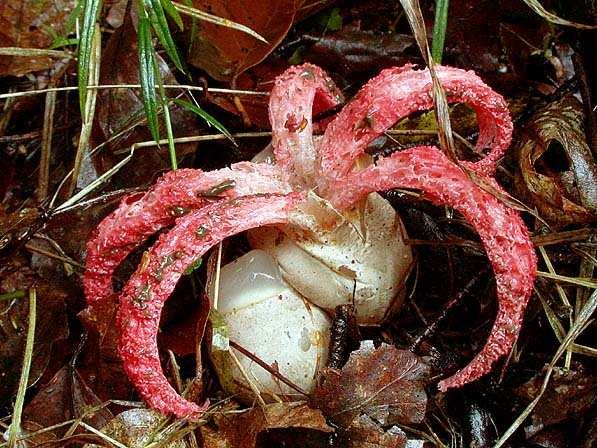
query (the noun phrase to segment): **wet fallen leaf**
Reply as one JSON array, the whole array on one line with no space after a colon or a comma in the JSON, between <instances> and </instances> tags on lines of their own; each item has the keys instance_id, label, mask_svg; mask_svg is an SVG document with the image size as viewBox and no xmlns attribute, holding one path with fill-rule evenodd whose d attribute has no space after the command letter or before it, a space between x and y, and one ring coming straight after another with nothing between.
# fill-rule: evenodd
<instances>
[{"instance_id":1,"label":"wet fallen leaf","mask_svg":"<svg viewBox=\"0 0 597 448\"><path fill-rule=\"evenodd\" d=\"M172 436L174 440L158 445L163 448L186 448L188 445L182 438L172 434L175 428L167 427L167 419L158 412L146 409L132 409L123 412L118 415L103 427L101 429L102 433L114 439L129 448L142 448L153 442L163 441ZM99 448L105 445L88 444L83 448Z\"/></svg>"},{"instance_id":2,"label":"wet fallen leaf","mask_svg":"<svg viewBox=\"0 0 597 448\"><path fill-rule=\"evenodd\" d=\"M228 1L216 0L193 0L193 7L247 26L265 38L268 43L261 42L255 38L243 32L204 22L197 22L198 32L191 44L189 63L204 70L212 77L218 80L232 81L244 71L260 62L282 41L293 22L302 2L298 0L281 0L276 2L239 0Z\"/></svg>"},{"instance_id":3,"label":"wet fallen leaf","mask_svg":"<svg viewBox=\"0 0 597 448\"><path fill-rule=\"evenodd\" d=\"M48 29L59 36L63 31L66 24L68 15L75 5L75 0L7 0L0 2L0 47L14 47L46 49L50 46L53 40L52 34ZM53 59L41 56L29 57L0 56L0 75L8 75L19 76L29 73L49 68L53 65Z\"/></svg>"},{"instance_id":4,"label":"wet fallen leaf","mask_svg":"<svg viewBox=\"0 0 597 448\"><path fill-rule=\"evenodd\" d=\"M451 0L450 5L444 56L444 61L457 66L474 69L483 79L499 88L499 91L510 91L520 88L521 84L528 82L529 74L533 65L535 54L540 53L542 42L547 39L550 32L549 26L536 15L529 12L521 1L488 2L484 0Z\"/></svg>"},{"instance_id":5,"label":"wet fallen leaf","mask_svg":"<svg viewBox=\"0 0 597 448\"><path fill-rule=\"evenodd\" d=\"M41 387L39 391L24 409L23 420L36 423L42 427L48 427L76 418L82 417L92 407L99 405L101 401L82 379L78 372L69 366L65 366L57 372L49 382ZM90 413L82 420L96 427L102 427L114 417L106 408ZM63 425L52 432L58 437L62 437L69 427Z\"/></svg>"},{"instance_id":6,"label":"wet fallen leaf","mask_svg":"<svg viewBox=\"0 0 597 448\"><path fill-rule=\"evenodd\" d=\"M408 62L412 62L412 56L405 52L415 45L414 39L409 35L395 33L382 35L371 31L357 29L353 27L344 27L343 29L334 33L327 33L323 36L308 34L302 35L302 41L312 44L304 54L306 60L326 68L336 74L353 79L357 76L364 74L370 76L378 73L381 69L390 67L403 65Z\"/></svg>"},{"instance_id":7,"label":"wet fallen leaf","mask_svg":"<svg viewBox=\"0 0 597 448\"><path fill-rule=\"evenodd\" d=\"M533 447L542 448L567 448L570 446L566 437L564 428L562 428L555 426L557 427L551 427L541 431L529 439Z\"/></svg>"},{"instance_id":8,"label":"wet fallen leaf","mask_svg":"<svg viewBox=\"0 0 597 448\"><path fill-rule=\"evenodd\" d=\"M330 433L334 430L328 426L324 417L319 410L312 409L303 402L294 402L292 403L275 403L261 407L257 406L244 413L233 415L222 414L216 415L216 422L222 435L226 440L229 448L254 448L258 446L258 439L268 431L292 429L294 438L300 435L300 431L313 431L321 433ZM307 446L307 439L299 438L303 446Z\"/></svg>"},{"instance_id":9,"label":"wet fallen leaf","mask_svg":"<svg viewBox=\"0 0 597 448\"><path fill-rule=\"evenodd\" d=\"M495 431L494 419L491 413L486 409L475 401L469 401L464 404L466 415L466 419L464 423L464 433L467 437L471 448L480 448L490 446L492 441L496 439L497 435Z\"/></svg>"},{"instance_id":10,"label":"wet fallen leaf","mask_svg":"<svg viewBox=\"0 0 597 448\"><path fill-rule=\"evenodd\" d=\"M395 425L387 431L385 431L369 417L365 415L362 415L354 421L350 427L345 442L347 447L352 448L402 448L407 446L408 440L405 433Z\"/></svg>"},{"instance_id":11,"label":"wet fallen leaf","mask_svg":"<svg viewBox=\"0 0 597 448\"><path fill-rule=\"evenodd\" d=\"M359 350L353 352L345 366L340 370L324 369L317 387L312 396L312 406L322 410L326 416L345 429L360 415L365 414L385 426L400 423L408 424L421 422L425 416L427 397L424 388L424 381L429 369L411 352L385 344L376 349L371 341L364 341Z\"/></svg>"},{"instance_id":12,"label":"wet fallen leaf","mask_svg":"<svg viewBox=\"0 0 597 448\"><path fill-rule=\"evenodd\" d=\"M517 145L518 157L518 171L514 181L520 195L527 199L530 205L537 207L540 215L556 229L572 224L580 224L594 222L597 217L597 167L590 149L587 144L583 128L583 113L581 104L572 96L567 96L546 107L534 115L524 130Z\"/></svg>"},{"instance_id":13,"label":"wet fallen leaf","mask_svg":"<svg viewBox=\"0 0 597 448\"><path fill-rule=\"evenodd\" d=\"M531 438L540 433L546 428L563 423L580 415L584 415L597 401L597 379L590 373L578 370L573 370L566 372L562 370L556 370L548 387L537 406L531 415L531 423L525 427L526 438ZM543 376L539 374L515 390L516 394L529 402L537 396L543 381Z\"/></svg>"},{"instance_id":14,"label":"wet fallen leaf","mask_svg":"<svg viewBox=\"0 0 597 448\"><path fill-rule=\"evenodd\" d=\"M126 12L129 1L127 0L108 0L106 3L108 8L105 21L114 28L119 28L124 22Z\"/></svg>"},{"instance_id":15,"label":"wet fallen leaf","mask_svg":"<svg viewBox=\"0 0 597 448\"><path fill-rule=\"evenodd\" d=\"M116 329L117 294L113 294L110 300L103 301L100 306L90 309L89 307L82 311L79 316L89 333L89 339L86 344L79 364L81 373L100 398L105 400L113 398L126 399L132 397L132 388L124 371L118 352L119 336Z\"/></svg>"},{"instance_id":16,"label":"wet fallen leaf","mask_svg":"<svg viewBox=\"0 0 597 448\"><path fill-rule=\"evenodd\" d=\"M42 376L50 361L53 345L58 341L67 339L69 332L66 311L66 301L69 294L57 284L51 284L39 279L20 258L15 256L0 269L0 293L4 293L16 291L25 291L36 283L38 301L37 308L37 318L32 363L29 379L29 386L35 384ZM2 368L0 372L0 398L9 399L15 390L20 377L26 333L28 322L28 301L21 298L0 301L0 364Z\"/></svg>"}]
</instances>

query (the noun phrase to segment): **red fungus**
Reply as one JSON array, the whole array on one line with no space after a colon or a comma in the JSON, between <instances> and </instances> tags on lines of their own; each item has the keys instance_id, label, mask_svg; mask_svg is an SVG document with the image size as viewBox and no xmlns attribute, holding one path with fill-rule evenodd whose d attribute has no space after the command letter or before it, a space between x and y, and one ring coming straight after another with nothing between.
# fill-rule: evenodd
<instances>
[{"instance_id":1,"label":"red fungus","mask_svg":"<svg viewBox=\"0 0 597 448\"><path fill-rule=\"evenodd\" d=\"M400 119L416 111L432 108L432 82L428 71L402 67L385 70L371 80L328 126L319 147L321 159L322 187L330 201L341 209L346 209L370 192L395 188L411 188L423 190L426 198L435 203L449 205L460 212L475 228L483 242L496 276L499 311L489 338L484 348L465 368L439 384L440 390L460 386L476 379L490 371L491 365L511 348L517 337L521 326L525 307L532 291L536 268L536 256L526 228L517 212L507 207L496 198L476 185L462 169L450 161L435 147L418 147L383 158L361 171L351 172L354 162L370 142ZM505 100L480 80L474 73L450 67L438 67L437 73L450 102L465 102L476 111L479 128L478 149L491 148L489 153L478 162L462 162L465 167L474 171L486 182L497 190L502 190L492 177L498 159L504 154L511 140L512 125ZM368 126L354 126L366 118Z\"/></svg>"},{"instance_id":2,"label":"red fungus","mask_svg":"<svg viewBox=\"0 0 597 448\"><path fill-rule=\"evenodd\" d=\"M286 193L292 191L283 176L275 166L242 162L223 169L209 172L191 169L182 169L167 173L146 193L139 198L135 195L124 199L118 208L101 222L87 245L86 271L83 281L88 304L93 305L112 294L112 278L114 271L133 249L162 228L172 225L177 217L222 198L232 198L251 194L274 193Z\"/></svg>"},{"instance_id":3,"label":"red fungus","mask_svg":"<svg viewBox=\"0 0 597 448\"><path fill-rule=\"evenodd\" d=\"M359 172L351 173L339 183L331 200L339 207L344 208L373 191L395 188L410 188L422 190L431 202L449 205L461 213L466 220L475 227L484 245L495 274L499 309L492 331L484 347L468 365L453 376L440 382L439 386L444 392L447 388L461 386L472 381L489 372L493 363L509 351L518 336L527 302L531 294L535 276L536 260L533 246L524 223L516 211L505 206L496 198L472 182L463 170L448 160L442 152L433 147L418 147L394 154Z\"/></svg>"},{"instance_id":4,"label":"red fungus","mask_svg":"<svg viewBox=\"0 0 597 448\"><path fill-rule=\"evenodd\" d=\"M114 270L130 251L157 231L176 222L173 229L161 236L122 292L120 302L121 355L128 375L149 404L162 412L183 416L198 417L204 408L182 399L168 383L161 369L156 339L161 309L185 268L223 238L260 225L287 223L292 208L304 199L303 193L289 193L318 187L318 193L341 209L348 209L370 192L398 187L420 189L431 202L453 206L474 226L484 244L496 276L499 312L487 344L469 365L439 385L442 390L467 383L488 372L495 361L510 349L518 334L526 304L532 290L536 263L535 254L526 229L517 212L507 207L472 181L463 169L449 160L435 147L420 147L393 154L360 171L352 171L354 162L372 140L401 118L432 106L431 81L427 70L416 71L409 66L385 70L369 82L329 125L320 144L314 144L312 133L312 113L336 106L342 97L322 69L306 64L290 69L277 79L270 98L270 109L276 165L244 163L219 171L182 170L165 175L148 193L136 200L124 200L118 210L104 220L88 245L87 269L84 280L88 304L104 299L112 292L111 279ZM471 72L447 67L436 67L449 101L467 103L476 110L480 131L478 149L491 148L480 162L461 162L485 182L499 189L492 177L497 162L509 145L512 125L505 101Z\"/></svg>"},{"instance_id":5,"label":"red fungus","mask_svg":"<svg viewBox=\"0 0 597 448\"><path fill-rule=\"evenodd\" d=\"M151 407L179 417L198 417L207 405L199 406L182 398L167 381L161 368L156 338L163 304L170 295L184 271L209 249L225 238L255 227L287 223L290 210L304 197L301 193L292 193L285 196L273 195L251 196L215 203L180 218L169 232L162 235L149 252L149 262L139 267L122 291L118 316L121 338L119 350L128 376Z\"/></svg>"}]
</instances>

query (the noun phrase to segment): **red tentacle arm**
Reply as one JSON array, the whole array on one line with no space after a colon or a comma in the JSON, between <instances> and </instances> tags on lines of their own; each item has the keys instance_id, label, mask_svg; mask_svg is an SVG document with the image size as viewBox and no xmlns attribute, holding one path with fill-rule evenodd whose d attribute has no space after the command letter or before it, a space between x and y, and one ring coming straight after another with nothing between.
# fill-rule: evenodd
<instances>
[{"instance_id":1,"label":"red tentacle arm","mask_svg":"<svg viewBox=\"0 0 597 448\"><path fill-rule=\"evenodd\" d=\"M87 302L91 305L105 299L113 293L112 278L114 271L132 250L162 228L172 225L177 218L190 211L204 206L221 198L231 198L253 194L274 193L284 194L291 191L283 176L275 166L243 162L233 165L229 168L208 172L191 169L183 169L167 173L146 193L139 198L135 196L124 199L115 211L101 222L87 245L86 270L83 280Z\"/></svg>"},{"instance_id":2,"label":"red tentacle arm","mask_svg":"<svg viewBox=\"0 0 597 448\"><path fill-rule=\"evenodd\" d=\"M342 103L344 98L333 82L321 68L310 64L304 64L289 69L277 78L270 95L269 114L273 132L272 143L277 164L286 173L293 184L298 186L313 185L317 170L315 165L316 161L316 151L314 146L312 118L313 114L323 112Z\"/></svg>"},{"instance_id":3,"label":"red tentacle arm","mask_svg":"<svg viewBox=\"0 0 597 448\"><path fill-rule=\"evenodd\" d=\"M118 320L121 332L120 352L127 374L148 404L161 412L181 417L198 418L207 405L199 406L184 399L174 390L165 377L161 367L156 338L163 304L172 292L185 269L206 252L210 248L225 238L255 227L287 223L291 211L305 196L300 193L292 193L284 196L272 195L248 196L228 201L217 202L178 219L175 226L167 233L162 235L149 252L149 263L143 263L133 275L121 294Z\"/></svg>"},{"instance_id":4,"label":"red tentacle arm","mask_svg":"<svg viewBox=\"0 0 597 448\"><path fill-rule=\"evenodd\" d=\"M361 171L352 173L332 187L333 195L330 200L338 207L346 208L370 192L395 188L409 188L422 190L427 198L436 204L449 205L461 213L467 221L473 225L482 240L495 274L499 309L492 331L484 347L468 365L453 376L439 383L441 391L468 383L489 372L493 363L510 350L517 337L521 327L524 311L532 290L536 271L536 256L525 225L516 211L505 206L496 198L473 183L464 171L449 160L439 149L432 147L419 147L396 153ZM496 181L490 180L495 187L499 188Z\"/></svg>"},{"instance_id":5,"label":"red tentacle arm","mask_svg":"<svg viewBox=\"0 0 597 448\"><path fill-rule=\"evenodd\" d=\"M321 142L319 149L321 156L321 191L327 191L326 182L338 181L349 173L355 161L369 143L399 120L415 112L433 108L432 91L432 83L428 70L415 70L408 66L383 70L379 75L369 81L328 126ZM472 72L450 67L437 66L436 70L440 81L447 94L448 101L452 103L465 103L475 109L479 128L478 149L492 148L482 160L467 165L479 173L488 175L494 172L496 163L509 146L511 140L512 124L505 100Z\"/></svg>"}]
</instances>

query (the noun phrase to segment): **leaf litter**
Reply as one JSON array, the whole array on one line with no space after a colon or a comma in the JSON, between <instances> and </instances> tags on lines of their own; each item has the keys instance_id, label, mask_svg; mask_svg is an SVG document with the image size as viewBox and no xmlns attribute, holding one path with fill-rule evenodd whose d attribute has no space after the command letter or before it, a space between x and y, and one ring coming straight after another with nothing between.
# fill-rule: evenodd
<instances>
[{"instance_id":1,"label":"leaf litter","mask_svg":"<svg viewBox=\"0 0 597 448\"><path fill-rule=\"evenodd\" d=\"M405 218L411 240L416 241L419 269L405 306L392 322L373 332L376 337L405 348L422 333L416 354L386 345L357 350L341 370L326 369L320 381L330 389L317 392L331 398L320 405L269 404L244 410L236 405L216 404L195 434L197 445L188 436L195 428L173 425L171 446L253 446L300 441L320 446L332 439L350 446L442 446L489 436L490 443L510 437L514 446L531 443L541 446L590 446L596 431L588 422L595 393L590 357L594 323L584 319L558 368L543 376L543 368L559 345L571 342L565 335L583 315L583 305L590 302L594 279L594 163L586 107L573 98L576 76L560 47L571 43L575 52L586 55L587 33L570 28L563 34L521 2L498 2L495 6L453 0L449 9L444 61L478 71L497 90L507 94L512 113L521 115L512 155L500 164L499 180L511 194L536 211L552 228L528 215L527 224L535 233L532 240L544 248L554 270L541 266L545 277L535 285L546 306L534 297L517 348L491 378L466 390L442 395L427 386L431 375L448 373L477 350L475 339L484 337L493 312L492 286L480 283L444 317L441 308L485 262L474 234L454 214L410 200L397 199L402 192L392 192L393 202ZM103 400L135 399L114 351L115 335L110 336L115 301L107 303L100 320L86 322L89 337L74 369L65 366L82 331L75 315L82 309L81 292L73 292L77 266L26 249L26 243L79 264L84 260L80 249L94 223L50 219L49 224L33 199L40 135L27 117L43 122L43 109L36 100L9 99L0 113L0 144L9 175L2 179L2 236L12 238L2 261L0 302L5 310L0 348L11 368L2 371L14 379L4 384L8 416L22 362L23 329L29 287L37 285L38 329L50 328L47 333L36 334L30 382L21 428L37 442L62 446L90 441L107 445L147 443L147 435L170 426L146 409L130 409L140 425L122 415L124 402L108 404ZM186 60L201 70L191 73L192 81L162 64L169 83L199 84L198 76L210 76L207 95L198 101L231 130L247 130L237 116L267 129L266 96L261 104L209 92L210 86L270 90L272 79L286 68L293 53L303 61L317 62L332 72L347 96L382 67L399 59L419 62L402 10L371 0L360 5L297 3L285 10L276 26L266 30L262 8L252 21L244 16L251 9L238 7L233 15L207 8L216 2L193 2L193 6L246 24L268 40L268 45L235 32L197 23L192 40L193 19L185 18L185 30L174 35L183 50L193 41ZM45 85L50 78L59 85L74 86L72 62L66 62L66 75L55 77L44 70L55 68L60 58L41 56L65 29L69 8L40 15L43 27L30 27L36 8L22 9L24 21L11 21L2 35L1 47L29 47L43 51L34 57L0 56L5 92ZM109 153L148 138L137 90L118 90L137 97L129 105L105 109L95 124L93 145L111 145ZM53 132L61 151L50 159L49 193L53 193L74 155L79 127L77 98L59 93ZM239 151L227 144L181 147L183 164L211 168L252 156L265 142L249 143L241 138ZM184 386L192 379L196 344L184 340L195 316L181 312L163 328L160 345L176 350ZM105 185L107 191L147 185L169 164L165 158L147 159L147 151L133 160L142 162ZM416 358L422 376L397 381L403 389L395 390L366 366L377 366L384 359ZM565 7L544 0L542 10L552 22L596 23L594 6L588 5L582 17L576 5ZM496 427L492 436L475 435L458 403L473 398ZM120 68L132 59L117 56L136 50L131 39L102 55L102 70L135 72L136 67ZM100 409L72 434L73 438L60 441L63 433L42 429L77 417L87 406ZM112 11L114 16L102 23L104 41L125 26L122 2L108 2L102 14ZM377 151L386 152L435 138L432 133L383 139ZM185 304L204 279L201 265L178 291L176 301ZM206 396L225 400L207 362L201 371ZM54 222L60 229L56 240L63 251L30 237ZM174 120L176 137L204 132L196 120ZM140 120L135 129L112 125L109 134L102 129L110 119L126 120L130 108ZM0 17L12 19L25 0L11 0L0 8ZM390 399L411 393L417 405L403 409ZM433 2L420 2L428 29L433 23ZM461 135L471 143L477 136L467 117ZM364 387L334 394L349 377ZM95 168L97 176L118 161L119 154ZM375 50L383 42L397 45L390 55ZM136 77L115 78L101 83L137 83ZM98 220L107 211L100 207L85 209ZM225 45L202 53L191 50L221 43ZM497 404L492 395L510 398L508 406ZM466 113L453 109L451 119L457 123ZM233 242L237 252L246 247L241 237ZM112 139L122 131L128 138L125 144ZM584 60L590 77L594 71L589 58ZM430 224L435 231L423 233L419 226ZM476 328L467 335L463 322ZM434 324L435 332L424 333L428 324ZM50 400L55 412L43 411ZM98 114L107 103L98 100ZM49 274L61 280L48 284ZM561 302L563 289L570 306ZM116 414L114 426L104 424ZM514 421L522 412L528 420ZM409 132L420 127L410 123ZM183 314L189 321L176 321Z\"/></svg>"}]
</instances>

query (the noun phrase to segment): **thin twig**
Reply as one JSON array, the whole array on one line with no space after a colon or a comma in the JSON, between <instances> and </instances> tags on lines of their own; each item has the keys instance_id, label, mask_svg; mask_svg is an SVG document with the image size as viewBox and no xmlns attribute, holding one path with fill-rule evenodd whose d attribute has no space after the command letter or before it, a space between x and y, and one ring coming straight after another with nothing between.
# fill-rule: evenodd
<instances>
[{"instance_id":1,"label":"thin twig","mask_svg":"<svg viewBox=\"0 0 597 448\"><path fill-rule=\"evenodd\" d=\"M14 47L0 47L0 55L4 56L23 57L42 57L61 58L70 59L74 56L71 52L58 50L42 49L36 48Z\"/></svg>"},{"instance_id":2,"label":"thin twig","mask_svg":"<svg viewBox=\"0 0 597 448\"><path fill-rule=\"evenodd\" d=\"M47 92L45 101L44 114L41 149L41 156L38 180L37 197L38 203L42 203L47 198L49 183L49 175L52 145L54 116L57 92Z\"/></svg>"},{"instance_id":3,"label":"thin twig","mask_svg":"<svg viewBox=\"0 0 597 448\"><path fill-rule=\"evenodd\" d=\"M80 426L84 428L90 432L96 435L106 442L107 442L118 448L128 448L127 446L123 444L111 437L106 434L103 433L95 428L84 422L80 422Z\"/></svg>"},{"instance_id":4,"label":"thin twig","mask_svg":"<svg viewBox=\"0 0 597 448\"><path fill-rule=\"evenodd\" d=\"M62 256L48 251L39 247L31 245L30 242L24 246L28 251L32 252L58 260L68 264L81 270L85 270L85 267L71 258Z\"/></svg>"},{"instance_id":5,"label":"thin twig","mask_svg":"<svg viewBox=\"0 0 597 448\"><path fill-rule=\"evenodd\" d=\"M560 284L556 283L555 286L558 294L567 311L569 323L570 326L572 326L574 318L572 306L563 288ZM546 249L543 247L539 247L539 251L550 274L557 275L552 263L548 256ZM565 367L569 369L572 359L572 351L568 348L565 361Z\"/></svg>"},{"instance_id":6,"label":"thin twig","mask_svg":"<svg viewBox=\"0 0 597 448\"><path fill-rule=\"evenodd\" d=\"M266 409L266 404L257 386L254 382L249 376L249 373L240 362L237 356L232 350L228 350L227 353L231 358L241 373L248 383L253 393L263 409Z\"/></svg>"},{"instance_id":7,"label":"thin twig","mask_svg":"<svg viewBox=\"0 0 597 448\"><path fill-rule=\"evenodd\" d=\"M493 448L501 448L514 433L522 424L526 418L530 415L540 400L546 390L555 366L562 354L566 351L568 347L578 336L583 330L597 307L597 292L595 290L578 315L577 319L558 348L547 368L545 377L539 392L520 415L512 424L508 429L499 439L496 443Z\"/></svg>"},{"instance_id":8,"label":"thin twig","mask_svg":"<svg viewBox=\"0 0 597 448\"><path fill-rule=\"evenodd\" d=\"M597 282L590 278L571 277L562 275L554 274L549 272L537 271L537 276L561 282L572 284L578 286L582 286L594 289L597 289Z\"/></svg>"},{"instance_id":9,"label":"thin twig","mask_svg":"<svg viewBox=\"0 0 597 448\"><path fill-rule=\"evenodd\" d=\"M446 317L452 308L457 304L461 302L463 298L471 293L472 289L476 287L479 282L486 272L486 270L482 270L479 274L475 276L444 306L439 316L432 322L428 324L424 331L414 340L410 347L411 352L412 351L416 350L421 343L431 335L434 333L438 326Z\"/></svg>"},{"instance_id":10,"label":"thin twig","mask_svg":"<svg viewBox=\"0 0 597 448\"><path fill-rule=\"evenodd\" d=\"M78 90L78 86L69 86L65 87L56 87L50 88L0 94L0 99L14 98L28 96L43 94L52 91L61 92ZM236 95L261 96L268 96L270 92L265 92L242 90L219 88L209 88L210 93L218 93ZM87 87L87 90L122 89L141 89L141 84L108 84L106 85L91 85ZM205 91L204 87L188 85L163 85L164 89L186 90L193 91ZM155 87L158 88L157 84Z\"/></svg>"},{"instance_id":11,"label":"thin twig","mask_svg":"<svg viewBox=\"0 0 597 448\"><path fill-rule=\"evenodd\" d=\"M29 312L28 327L25 346L25 351L19 384L10 427L8 437L8 448L14 448L17 446L17 439L21 431L21 420L26 390L28 384L34 345L36 321L36 291L34 287L29 290Z\"/></svg>"},{"instance_id":12,"label":"thin twig","mask_svg":"<svg viewBox=\"0 0 597 448\"><path fill-rule=\"evenodd\" d=\"M297 385L274 369L264 361L251 352L234 341L230 340L229 342L231 347L235 349L245 356L250 359L261 367L277 379L304 396L309 396L306 392Z\"/></svg>"},{"instance_id":13,"label":"thin twig","mask_svg":"<svg viewBox=\"0 0 597 448\"><path fill-rule=\"evenodd\" d=\"M531 238L535 246L543 246L567 243L572 242L583 241L592 236L597 236L597 230L590 228L584 228L586 229L581 229L569 231L565 231L543 235L536 235Z\"/></svg>"},{"instance_id":14,"label":"thin twig","mask_svg":"<svg viewBox=\"0 0 597 448\"><path fill-rule=\"evenodd\" d=\"M210 134L175 138L173 143L189 143L206 141L225 140L229 139L229 137L221 133L219 134ZM230 134L234 138L256 138L269 137L273 134L270 132L245 132L241 133ZM157 142L153 140L140 142L134 144L134 149L153 147L166 144L169 140L163 139ZM131 151L132 147L121 151L115 151L114 154L121 154Z\"/></svg>"}]
</instances>

